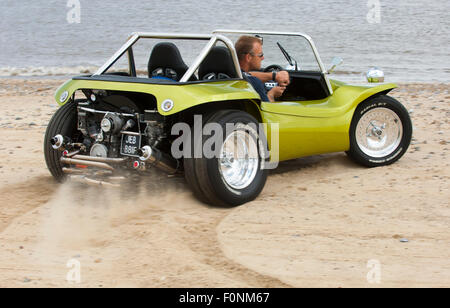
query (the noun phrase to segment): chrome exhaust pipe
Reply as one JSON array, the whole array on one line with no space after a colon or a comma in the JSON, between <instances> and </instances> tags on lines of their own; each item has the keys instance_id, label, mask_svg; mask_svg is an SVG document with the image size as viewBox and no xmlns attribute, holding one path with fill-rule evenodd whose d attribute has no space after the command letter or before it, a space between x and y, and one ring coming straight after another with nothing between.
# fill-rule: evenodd
<instances>
[{"instance_id":1,"label":"chrome exhaust pipe","mask_svg":"<svg viewBox=\"0 0 450 308\"><path fill-rule=\"evenodd\" d=\"M90 167L94 167L107 170L113 171L115 170L114 167L111 166L106 163L101 162L89 161L85 160L68 158L64 157L61 157L61 163L71 165L82 165Z\"/></svg>"},{"instance_id":2,"label":"chrome exhaust pipe","mask_svg":"<svg viewBox=\"0 0 450 308\"><path fill-rule=\"evenodd\" d=\"M63 173L68 174L75 174L80 175L85 174L85 171L80 169L71 168L67 168L65 167L63 168L62 169Z\"/></svg>"},{"instance_id":3,"label":"chrome exhaust pipe","mask_svg":"<svg viewBox=\"0 0 450 308\"><path fill-rule=\"evenodd\" d=\"M106 187L110 187L117 188L121 186L120 184L115 184L103 181L100 181L88 178L85 178L85 182L90 185L102 186Z\"/></svg>"},{"instance_id":4,"label":"chrome exhaust pipe","mask_svg":"<svg viewBox=\"0 0 450 308\"><path fill-rule=\"evenodd\" d=\"M159 169L170 174L174 174L178 171L179 165L179 161L168 155L156 149L154 149L149 146L145 146L138 150L139 159L144 162L148 162Z\"/></svg>"},{"instance_id":5,"label":"chrome exhaust pipe","mask_svg":"<svg viewBox=\"0 0 450 308\"><path fill-rule=\"evenodd\" d=\"M110 164L121 164L126 162L128 160L125 158L113 158L101 157L82 155L76 155L71 158L75 159L88 161L95 162Z\"/></svg>"},{"instance_id":6,"label":"chrome exhaust pipe","mask_svg":"<svg viewBox=\"0 0 450 308\"><path fill-rule=\"evenodd\" d=\"M56 150L64 150L65 145L71 141L64 137L63 136L59 134L57 135L51 139L50 140L50 144L51 144L53 149Z\"/></svg>"},{"instance_id":7,"label":"chrome exhaust pipe","mask_svg":"<svg viewBox=\"0 0 450 308\"><path fill-rule=\"evenodd\" d=\"M96 180L85 177L85 176L76 175L74 176L70 176L70 180L83 184L89 184L87 185L97 186L108 187L117 188L121 186L120 184L116 184L108 182Z\"/></svg>"},{"instance_id":8,"label":"chrome exhaust pipe","mask_svg":"<svg viewBox=\"0 0 450 308\"><path fill-rule=\"evenodd\" d=\"M67 153L67 155L71 156L75 155L81 151L85 151L86 150L86 146L82 143L72 143L71 139L70 139L59 134L54 137L49 140L49 141L51 145L54 150L65 151L65 150L69 151L73 150L72 151L71 153Z\"/></svg>"}]
</instances>

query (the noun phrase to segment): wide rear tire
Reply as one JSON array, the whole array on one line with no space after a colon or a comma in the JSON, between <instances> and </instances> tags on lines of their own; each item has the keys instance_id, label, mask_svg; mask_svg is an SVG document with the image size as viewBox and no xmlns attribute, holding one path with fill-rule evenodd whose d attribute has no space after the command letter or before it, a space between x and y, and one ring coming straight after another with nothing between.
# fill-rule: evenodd
<instances>
[{"instance_id":1,"label":"wide rear tire","mask_svg":"<svg viewBox=\"0 0 450 308\"><path fill-rule=\"evenodd\" d=\"M59 182L63 182L66 178L66 176L63 172L63 167L60 161L62 154L61 152L53 149L50 140L54 137L59 134L63 136L71 138L72 140L77 133L77 105L75 101L70 101L58 109L49 122L44 139L44 150L45 160L48 168L53 177Z\"/></svg>"},{"instance_id":2,"label":"wide rear tire","mask_svg":"<svg viewBox=\"0 0 450 308\"><path fill-rule=\"evenodd\" d=\"M211 205L228 207L240 205L253 200L259 195L265 184L267 177L267 172L264 168L265 146L265 137L260 135L258 127L258 121L248 113L237 110L222 110L213 114L202 124L207 125L213 125L221 132L217 134L221 142L211 147L210 138L216 136L217 131L211 135L206 135L203 130L201 138L193 136L192 141L192 154L202 154L197 159L193 155L184 158L185 174L186 180L196 196L202 201ZM209 149L214 153L214 157L204 151ZM234 128L227 131L227 126Z\"/></svg>"}]
</instances>

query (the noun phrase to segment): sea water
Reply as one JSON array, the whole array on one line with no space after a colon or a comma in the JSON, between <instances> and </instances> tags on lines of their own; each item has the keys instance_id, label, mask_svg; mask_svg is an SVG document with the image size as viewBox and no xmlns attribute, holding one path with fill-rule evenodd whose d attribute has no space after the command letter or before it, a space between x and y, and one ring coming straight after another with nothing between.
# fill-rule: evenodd
<instances>
[{"instance_id":1,"label":"sea water","mask_svg":"<svg viewBox=\"0 0 450 308\"><path fill-rule=\"evenodd\" d=\"M217 28L273 31L302 32L312 37L326 67L330 66L331 59L335 56L343 58L344 62L333 76L337 79L355 81L364 80L364 74L370 67L377 66L385 72L386 81L405 82L450 82L450 1L434 0L423 1L419 0L324 0L308 1L304 0L284 1L227 0L141 1L122 0L118 1L91 0L0 0L0 77L18 76L64 76L95 72L126 40L132 32L162 32L209 33ZM272 64L266 56L265 64Z\"/></svg>"}]
</instances>

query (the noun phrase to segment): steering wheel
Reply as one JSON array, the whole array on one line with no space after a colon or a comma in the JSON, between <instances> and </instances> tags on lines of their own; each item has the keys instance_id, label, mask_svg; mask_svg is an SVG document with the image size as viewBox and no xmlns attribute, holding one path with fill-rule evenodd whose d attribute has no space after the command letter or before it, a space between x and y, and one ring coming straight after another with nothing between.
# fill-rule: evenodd
<instances>
[{"instance_id":1,"label":"steering wheel","mask_svg":"<svg viewBox=\"0 0 450 308\"><path fill-rule=\"evenodd\" d=\"M283 68L279 65L274 64L274 65L267 66L263 71L266 72L278 72L283 70ZM273 88L279 85L278 84L275 80L270 81L272 82L266 82L264 85L267 92L271 90Z\"/></svg>"},{"instance_id":2,"label":"steering wheel","mask_svg":"<svg viewBox=\"0 0 450 308\"><path fill-rule=\"evenodd\" d=\"M280 65L274 64L272 65L270 65L265 68L264 71L265 72L282 71L283 69Z\"/></svg>"}]
</instances>

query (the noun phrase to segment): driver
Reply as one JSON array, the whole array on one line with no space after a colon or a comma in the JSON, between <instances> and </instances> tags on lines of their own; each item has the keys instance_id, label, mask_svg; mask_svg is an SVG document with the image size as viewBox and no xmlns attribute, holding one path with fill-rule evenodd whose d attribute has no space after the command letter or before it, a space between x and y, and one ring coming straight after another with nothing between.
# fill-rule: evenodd
<instances>
[{"instance_id":1,"label":"driver","mask_svg":"<svg viewBox=\"0 0 450 308\"><path fill-rule=\"evenodd\" d=\"M241 69L244 77L253 87L258 93L263 101L267 101L274 102L276 97L277 98L282 95L290 81L288 71L272 72L254 72L261 69L261 63L264 58L262 47L262 42L259 38L251 36L241 36L236 43L235 46ZM263 82L266 82L270 80L278 82L279 86L274 87L270 91L266 92Z\"/></svg>"}]
</instances>

